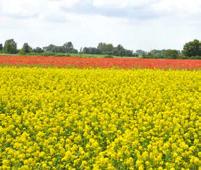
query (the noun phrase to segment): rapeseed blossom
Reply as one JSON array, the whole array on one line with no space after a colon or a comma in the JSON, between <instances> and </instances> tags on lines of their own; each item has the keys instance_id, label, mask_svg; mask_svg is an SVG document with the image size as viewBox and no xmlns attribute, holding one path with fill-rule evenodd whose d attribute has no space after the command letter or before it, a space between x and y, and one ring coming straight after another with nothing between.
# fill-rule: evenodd
<instances>
[{"instance_id":1,"label":"rapeseed blossom","mask_svg":"<svg viewBox=\"0 0 201 170\"><path fill-rule=\"evenodd\" d=\"M29 68L1 67L0 73L0 169L86 169L181 169L198 169L201 165L200 134L201 120L200 116L201 112L201 71L145 70L89 69L67 69L45 68Z\"/></svg>"}]
</instances>

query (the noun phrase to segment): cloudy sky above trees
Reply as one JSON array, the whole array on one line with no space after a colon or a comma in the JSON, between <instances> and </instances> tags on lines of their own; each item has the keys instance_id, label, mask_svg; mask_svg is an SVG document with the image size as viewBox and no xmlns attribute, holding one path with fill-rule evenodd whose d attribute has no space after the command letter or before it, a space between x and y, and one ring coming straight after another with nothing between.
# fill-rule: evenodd
<instances>
[{"instance_id":1,"label":"cloudy sky above trees","mask_svg":"<svg viewBox=\"0 0 201 170\"><path fill-rule=\"evenodd\" d=\"M114 45L121 44L130 49L143 49L145 50L170 48L175 49L181 49L184 43L196 38L201 40L201 19L201 0L113 0L0 0L0 43L5 41L6 39L13 38L18 42L18 46L22 46L23 42L28 42L32 47L40 46L44 46L51 43L58 45L62 45L65 41L72 41L77 49L83 46L96 46L100 42L104 42L113 43Z\"/></svg>"}]
</instances>

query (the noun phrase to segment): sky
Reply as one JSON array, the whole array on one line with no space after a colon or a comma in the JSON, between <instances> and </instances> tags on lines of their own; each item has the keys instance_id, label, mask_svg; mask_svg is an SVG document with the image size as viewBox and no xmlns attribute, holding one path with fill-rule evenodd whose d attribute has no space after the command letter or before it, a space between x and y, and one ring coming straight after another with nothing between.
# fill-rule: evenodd
<instances>
[{"instance_id":1,"label":"sky","mask_svg":"<svg viewBox=\"0 0 201 170\"><path fill-rule=\"evenodd\" d=\"M73 41L74 47L78 49L85 46L90 47L94 47L100 42L112 43L115 45L122 44L125 48L133 50L143 49L148 51L154 49L182 49L185 43L194 39L201 39L201 9L201 0L117 0L0 0L0 43L3 43L7 39L13 38L18 44L19 49L26 41L33 47L39 46L43 47L51 44L62 45L66 42Z\"/></svg>"}]
</instances>

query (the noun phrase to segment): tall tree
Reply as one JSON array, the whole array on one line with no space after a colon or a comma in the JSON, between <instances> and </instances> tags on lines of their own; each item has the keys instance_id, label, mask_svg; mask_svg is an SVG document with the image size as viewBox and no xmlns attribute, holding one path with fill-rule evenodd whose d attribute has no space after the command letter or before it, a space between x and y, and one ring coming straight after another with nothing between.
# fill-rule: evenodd
<instances>
[{"instance_id":1,"label":"tall tree","mask_svg":"<svg viewBox=\"0 0 201 170\"><path fill-rule=\"evenodd\" d=\"M103 54L109 54L107 55L112 54L112 52L114 48L112 44L109 44L103 43L102 42L98 44L97 49Z\"/></svg>"},{"instance_id":2,"label":"tall tree","mask_svg":"<svg viewBox=\"0 0 201 170\"><path fill-rule=\"evenodd\" d=\"M118 46L114 48L113 53L115 55L120 56L124 56L125 55L125 51L124 47L120 44Z\"/></svg>"},{"instance_id":3,"label":"tall tree","mask_svg":"<svg viewBox=\"0 0 201 170\"><path fill-rule=\"evenodd\" d=\"M8 39L10 40L6 40L4 46L4 52L7 53L13 54L17 53L17 43L13 40L15 39Z\"/></svg>"},{"instance_id":4,"label":"tall tree","mask_svg":"<svg viewBox=\"0 0 201 170\"><path fill-rule=\"evenodd\" d=\"M182 51L184 55L189 57L196 56L201 56L201 43L200 41L195 39L195 40L189 42L184 45L183 50L184 51Z\"/></svg>"},{"instance_id":5,"label":"tall tree","mask_svg":"<svg viewBox=\"0 0 201 170\"><path fill-rule=\"evenodd\" d=\"M24 43L22 50L24 53L29 53L33 50L32 49L29 45L28 43Z\"/></svg>"},{"instance_id":6,"label":"tall tree","mask_svg":"<svg viewBox=\"0 0 201 170\"><path fill-rule=\"evenodd\" d=\"M4 45L0 44L0 53L3 49L3 46Z\"/></svg>"},{"instance_id":7,"label":"tall tree","mask_svg":"<svg viewBox=\"0 0 201 170\"><path fill-rule=\"evenodd\" d=\"M65 52L67 53L71 53L74 49L73 43L71 42L66 42L63 46Z\"/></svg>"}]
</instances>

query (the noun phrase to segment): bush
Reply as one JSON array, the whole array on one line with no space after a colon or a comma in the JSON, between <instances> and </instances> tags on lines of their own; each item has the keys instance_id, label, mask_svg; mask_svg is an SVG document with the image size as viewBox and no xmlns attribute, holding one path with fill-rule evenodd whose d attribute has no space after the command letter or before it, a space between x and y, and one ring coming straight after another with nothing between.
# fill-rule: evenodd
<instances>
[{"instance_id":1,"label":"bush","mask_svg":"<svg viewBox=\"0 0 201 170\"><path fill-rule=\"evenodd\" d=\"M113 58L115 57L111 55L108 55L104 56L104 58Z\"/></svg>"}]
</instances>

